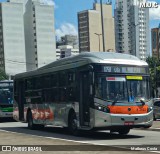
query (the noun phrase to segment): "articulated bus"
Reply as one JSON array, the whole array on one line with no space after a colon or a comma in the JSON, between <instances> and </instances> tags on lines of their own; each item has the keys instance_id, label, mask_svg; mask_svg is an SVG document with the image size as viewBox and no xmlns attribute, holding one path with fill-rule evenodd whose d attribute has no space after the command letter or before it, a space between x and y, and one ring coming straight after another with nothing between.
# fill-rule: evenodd
<instances>
[{"instance_id":1,"label":"articulated bus","mask_svg":"<svg viewBox=\"0 0 160 154\"><path fill-rule=\"evenodd\" d=\"M0 81L0 118L12 118L13 116L13 80L4 80Z\"/></svg>"},{"instance_id":2,"label":"articulated bus","mask_svg":"<svg viewBox=\"0 0 160 154\"><path fill-rule=\"evenodd\" d=\"M86 52L72 57L66 58L56 61L34 71L33 71L15 75L14 86L14 110L13 115L15 120L20 121L27 122L30 129L41 128L48 125L67 127L73 135L77 135L80 130L109 130L112 132L117 132L120 134L128 134L131 128L143 127L147 128L151 126L153 121L153 109L150 100L149 69L147 63L138 59L139 58L126 54L99 52L94 52L90 53Z\"/></svg>"}]
</instances>

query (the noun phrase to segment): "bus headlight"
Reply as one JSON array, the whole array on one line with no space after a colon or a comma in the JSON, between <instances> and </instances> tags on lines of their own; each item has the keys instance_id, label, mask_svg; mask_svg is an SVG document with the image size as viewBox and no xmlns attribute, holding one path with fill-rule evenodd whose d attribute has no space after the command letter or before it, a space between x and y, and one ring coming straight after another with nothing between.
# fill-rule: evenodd
<instances>
[{"instance_id":1,"label":"bus headlight","mask_svg":"<svg viewBox=\"0 0 160 154\"><path fill-rule=\"evenodd\" d=\"M148 112L152 111L153 109L153 107L148 107Z\"/></svg>"},{"instance_id":2,"label":"bus headlight","mask_svg":"<svg viewBox=\"0 0 160 154\"><path fill-rule=\"evenodd\" d=\"M107 107L103 106L99 104L96 104L95 107L95 109L103 112L110 113L110 109Z\"/></svg>"}]
</instances>

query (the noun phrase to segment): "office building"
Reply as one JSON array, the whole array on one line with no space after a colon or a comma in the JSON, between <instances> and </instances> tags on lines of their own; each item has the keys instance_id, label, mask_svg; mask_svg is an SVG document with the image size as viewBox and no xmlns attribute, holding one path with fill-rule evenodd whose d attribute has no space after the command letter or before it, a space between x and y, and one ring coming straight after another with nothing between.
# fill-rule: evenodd
<instances>
[{"instance_id":1,"label":"office building","mask_svg":"<svg viewBox=\"0 0 160 154\"><path fill-rule=\"evenodd\" d=\"M115 51L115 40L114 23L114 19L112 16L112 5L113 4L109 3L102 4L103 19L102 21L101 18L101 6L99 3L95 2L93 5L93 9L92 10L88 10L82 11L78 13L78 23L79 41L79 48L80 52L87 51L101 51L105 50L106 51ZM102 34L102 22L103 20L104 31L104 43L103 45ZM104 49L102 48L105 47Z\"/></svg>"},{"instance_id":2,"label":"office building","mask_svg":"<svg viewBox=\"0 0 160 154\"><path fill-rule=\"evenodd\" d=\"M25 45L24 27L23 16L23 5L21 1L19 1L13 0L15 1L11 1L0 3L0 69L4 71L8 76L14 75L18 73L25 72L26 70L26 64Z\"/></svg>"},{"instance_id":3,"label":"office building","mask_svg":"<svg viewBox=\"0 0 160 154\"><path fill-rule=\"evenodd\" d=\"M152 55L153 57L157 57L159 60L160 56L160 25L159 23L159 27L151 29L151 33L152 45Z\"/></svg>"},{"instance_id":4,"label":"office building","mask_svg":"<svg viewBox=\"0 0 160 154\"><path fill-rule=\"evenodd\" d=\"M51 5L42 4L40 0L28 0L25 6L24 20L25 30L25 35L26 51L27 71L33 70L37 68L41 67L47 64L56 60L56 44L55 39L54 20L54 7L55 6Z\"/></svg>"},{"instance_id":5,"label":"office building","mask_svg":"<svg viewBox=\"0 0 160 154\"><path fill-rule=\"evenodd\" d=\"M115 20L116 48L117 52L130 54L134 55L143 60L145 60L149 55L150 49L150 45L149 26L149 8L141 8L139 3L146 2L146 0L116 0L115 11Z\"/></svg>"}]
</instances>

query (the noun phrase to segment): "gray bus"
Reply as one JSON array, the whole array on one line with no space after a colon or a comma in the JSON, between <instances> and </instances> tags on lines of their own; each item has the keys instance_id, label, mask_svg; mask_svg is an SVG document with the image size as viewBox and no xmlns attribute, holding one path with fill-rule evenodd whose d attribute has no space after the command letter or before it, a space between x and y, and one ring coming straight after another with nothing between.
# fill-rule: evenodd
<instances>
[{"instance_id":1,"label":"gray bus","mask_svg":"<svg viewBox=\"0 0 160 154\"><path fill-rule=\"evenodd\" d=\"M151 127L153 120L153 113L152 104L150 100L149 71L147 63L138 59L137 57L125 54L105 52L91 52L93 53L86 52L72 57L66 58L56 61L34 71L18 74L15 76L14 83L14 110L13 115L15 120L20 121L24 121L28 123L28 127L31 129L41 128L48 125L68 127L72 134L77 135L80 130L96 130L100 129L109 130L112 132L117 132L120 134L129 134L130 129L140 127Z\"/></svg>"}]
</instances>

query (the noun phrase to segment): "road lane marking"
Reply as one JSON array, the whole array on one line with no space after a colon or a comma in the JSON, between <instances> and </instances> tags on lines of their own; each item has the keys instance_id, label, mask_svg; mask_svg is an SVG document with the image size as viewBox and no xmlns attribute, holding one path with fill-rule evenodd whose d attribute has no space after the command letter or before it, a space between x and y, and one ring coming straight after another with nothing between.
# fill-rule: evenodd
<instances>
[{"instance_id":1,"label":"road lane marking","mask_svg":"<svg viewBox=\"0 0 160 154\"><path fill-rule=\"evenodd\" d=\"M45 138L55 140L59 140L72 142L84 144L96 145L105 146L109 146L115 148L113 147L123 149L130 149L126 147L121 147L119 146L124 146L126 145L121 145L117 146L104 144L98 143L93 143L85 141L78 141L65 139L52 137L48 137L37 135L28 134L15 132L4 130L0 129L1 132L6 132L16 134L18 134L25 135L23 134L35 137ZM146 151L149 152L160 153L160 151Z\"/></svg>"}]
</instances>

